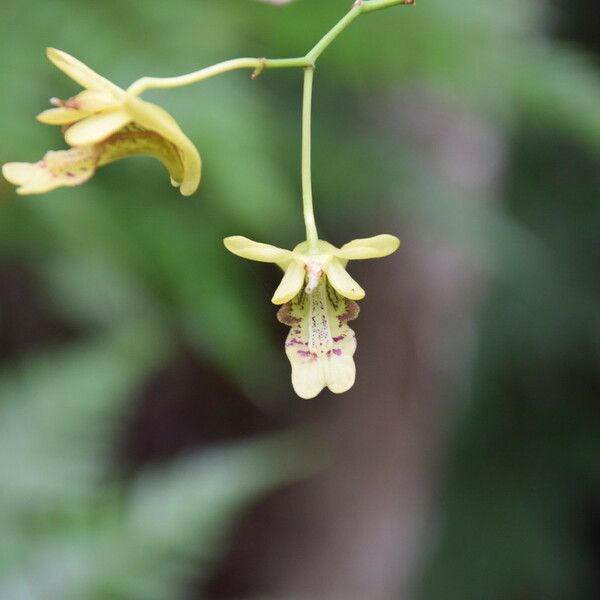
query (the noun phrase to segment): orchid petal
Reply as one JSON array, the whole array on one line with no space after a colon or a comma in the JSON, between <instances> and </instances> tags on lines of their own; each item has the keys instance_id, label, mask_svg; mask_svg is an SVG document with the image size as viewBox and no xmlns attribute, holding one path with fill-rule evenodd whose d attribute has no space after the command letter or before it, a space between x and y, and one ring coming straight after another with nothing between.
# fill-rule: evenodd
<instances>
[{"instance_id":1,"label":"orchid petal","mask_svg":"<svg viewBox=\"0 0 600 600\"><path fill-rule=\"evenodd\" d=\"M279 310L278 319L291 328L286 341L286 352L292 368L292 382L295 392L301 397L307 399L314 398L325 386L335 393L343 393L353 386L355 379L355 367L353 357L356 347L355 333L349 327L347 322L358 317L359 309L356 303L339 295L323 279L315 291L310 295L301 293Z\"/></svg>"},{"instance_id":2,"label":"orchid petal","mask_svg":"<svg viewBox=\"0 0 600 600\"><path fill-rule=\"evenodd\" d=\"M54 48L48 48L46 52L49 59L54 65L79 84L86 89L102 91L108 92L117 97L121 96L124 92L123 90L91 69L86 65L77 59L65 52Z\"/></svg>"},{"instance_id":3,"label":"orchid petal","mask_svg":"<svg viewBox=\"0 0 600 600\"><path fill-rule=\"evenodd\" d=\"M48 125L69 125L76 122L104 109L116 106L115 98L106 92L98 92L86 90L65 101L54 98L50 101L57 107L42 111L37 117L38 122Z\"/></svg>"},{"instance_id":4,"label":"orchid petal","mask_svg":"<svg viewBox=\"0 0 600 600\"><path fill-rule=\"evenodd\" d=\"M56 107L44 111L37 116L38 121L46 124L57 125L71 124L92 114L115 105L115 100L113 96L105 92L85 90L74 97L67 100L61 100L53 99L51 101Z\"/></svg>"},{"instance_id":5,"label":"orchid petal","mask_svg":"<svg viewBox=\"0 0 600 600\"><path fill-rule=\"evenodd\" d=\"M3 166L3 175L10 182L19 186L17 194L34 194L47 192L59 187L80 185L91 178L97 168L114 161L131 155L149 155L161 161L169 171L172 178L181 178L183 171L183 166L179 152L175 146L154 132L142 130L130 130L126 129L111 136L100 144L77 147L66 150L48 152L41 161L34 163L8 163Z\"/></svg>"},{"instance_id":6,"label":"orchid petal","mask_svg":"<svg viewBox=\"0 0 600 600\"><path fill-rule=\"evenodd\" d=\"M88 147L57 151L49 151L44 158L36 163L8 163L2 166L2 173L8 181L18 186L17 193L21 195L36 194L50 191L59 187L80 185L89 179L94 174L98 159L97 150Z\"/></svg>"},{"instance_id":7,"label":"orchid petal","mask_svg":"<svg viewBox=\"0 0 600 600\"><path fill-rule=\"evenodd\" d=\"M334 253L337 257L348 260L365 259L380 258L391 254L398 249L400 242L397 237L387 234L383 234L374 237L354 240L346 244Z\"/></svg>"},{"instance_id":8,"label":"orchid petal","mask_svg":"<svg viewBox=\"0 0 600 600\"><path fill-rule=\"evenodd\" d=\"M65 107L60 107L48 109L37 115L37 120L42 123L50 125L66 125L74 123L90 115L92 113L77 109Z\"/></svg>"},{"instance_id":9,"label":"orchid petal","mask_svg":"<svg viewBox=\"0 0 600 600\"><path fill-rule=\"evenodd\" d=\"M287 267L283 278L280 284L276 290L272 298L272 303L279 305L287 303L301 291L305 278L305 271L303 263L296 260L292 260Z\"/></svg>"},{"instance_id":10,"label":"orchid petal","mask_svg":"<svg viewBox=\"0 0 600 600\"><path fill-rule=\"evenodd\" d=\"M146 128L155 131L178 147L182 155L184 167L184 175L182 179L173 181L173 185L180 185L181 194L187 196L195 192L200 182L202 165L201 158L195 146L183 132L173 117L166 111L158 106L138 98L128 97L125 107L132 120Z\"/></svg>"},{"instance_id":11,"label":"orchid petal","mask_svg":"<svg viewBox=\"0 0 600 600\"><path fill-rule=\"evenodd\" d=\"M347 272L340 260L336 258L333 258L324 268L328 280L332 286L338 293L347 298L354 300L359 300L365 297L365 292L362 288Z\"/></svg>"},{"instance_id":12,"label":"orchid petal","mask_svg":"<svg viewBox=\"0 0 600 600\"><path fill-rule=\"evenodd\" d=\"M242 236L232 236L224 239L224 244L227 249L234 254L243 258L260 262L275 263L287 266L288 261L293 258L292 252L267 244L257 242Z\"/></svg>"},{"instance_id":13,"label":"orchid petal","mask_svg":"<svg viewBox=\"0 0 600 600\"><path fill-rule=\"evenodd\" d=\"M91 145L104 140L127 125L131 120L130 116L123 110L116 110L114 111L108 111L87 117L79 121L67 129L65 133L65 141L72 146L78 146Z\"/></svg>"}]
</instances>

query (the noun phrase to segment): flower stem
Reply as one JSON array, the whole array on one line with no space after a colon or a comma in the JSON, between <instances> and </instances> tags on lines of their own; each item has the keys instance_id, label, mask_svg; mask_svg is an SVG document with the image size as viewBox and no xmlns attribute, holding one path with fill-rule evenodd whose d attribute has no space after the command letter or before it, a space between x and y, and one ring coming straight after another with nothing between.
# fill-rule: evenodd
<instances>
[{"instance_id":1,"label":"flower stem","mask_svg":"<svg viewBox=\"0 0 600 600\"><path fill-rule=\"evenodd\" d=\"M143 77L132 84L128 89L128 93L134 96L138 96L146 90L151 89L167 89L181 87L193 84L233 70L244 69L254 69L256 75L269 68L282 68L305 67L311 64L305 56L300 58L278 59L254 58L241 58L225 61L188 74L172 77Z\"/></svg>"},{"instance_id":2,"label":"flower stem","mask_svg":"<svg viewBox=\"0 0 600 600\"><path fill-rule=\"evenodd\" d=\"M311 164L311 138L312 104L312 96L314 73L314 67L310 66L305 68L304 73L304 84L302 118L302 187L304 220L306 228L306 237L311 251L318 252L318 235L314 213L312 187Z\"/></svg>"},{"instance_id":3,"label":"flower stem","mask_svg":"<svg viewBox=\"0 0 600 600\"><path fill-rule=\"evenodd\" d=\"M307 53L306 57L313 63L315 63L317 59L322 53L338 36L341 32L345 30L352 21L361 14L365 3L355 3L351 10Z\"/></svg>"},{"instance_id":4,"label":"flower stem","mask_svg":"<svg viewBox=\"0 0 600 600\"><path fill-rule=\"evenodd\" d=\"M318 252L318 235L314 213L312 186L311 161L311 141L312 99L314 72L316 61L325 50L359 15L398 5L414 5L416 0L355 0L351 9L333 28L329 30L313 48L303 57L283 59L249 58L241 58L225 61L188 74L174 77L143 77L132 84L126 92L135 98L148 89L167 89L187 86L233 70L244 69L254 69L253 78L261 74L263 70L271 68L304 68L304 84L302 118L302 187L304 220L306 228L306 237L311 251Z\"/></svg>"},{"instance_id":5,"label":"flower stem","mask_svg":"<svg viewBox=\"0 0 600 600\"><path fill-rule=\"evenodd\" d=\"M134 96L138 96L148 89L167 89L181 87L193 84L233 70L244 69L254 69L253 79L265 70L272 68L302 68L313 67L317 59L322 53L356 17L362 14L398 5L414 5L416 0L356 0L351 10L303 57L279 59L255 58L241 58L225 61L188 74L172 77L143 77L133 83L128 89L128 93Z\"/></svg>"},{"instance_id":6,"label":"flower stem","mask_svg":"<svg viewBox=\"0 0 600 600\"><path fill-rule=\"evenodd\" d=\"M352 8L305 56L314 64L323 51L361 14L370 12L398 5L414 5L416 0L356 0Z\"/></svg>"}]
</instances>

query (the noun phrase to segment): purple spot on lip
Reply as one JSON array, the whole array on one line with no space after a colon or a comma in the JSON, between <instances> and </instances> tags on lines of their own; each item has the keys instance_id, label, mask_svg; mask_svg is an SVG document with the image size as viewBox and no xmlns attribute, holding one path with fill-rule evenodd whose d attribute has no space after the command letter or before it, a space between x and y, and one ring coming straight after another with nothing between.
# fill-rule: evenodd
<instances>
[{"instance_id":1,"label":"purple spot on lip","mask_svg":"<svg viewBox=\"0 0 600 600\"><path fill-rule=\"evenodd\" d=\"M310 358L311 362L317 360L318 358L317 354L307 351L298 350L297 352L299 356L303 357L304 358Z\"/></svg>"},{"instance_id":2,"label":"purple spot on lip","mask_svg":"<svg viewBox=\"0 0 600 600\"><path fill-rule=\"evenodd\" d=\"M294 338L292 338L292 339L287 342L286 341L286 346L302 345L306 345L304 341Z\"/></svg>"},{"instance_id":3,"label":"purple spot on lip","mask_svg":"<svg viewBox=\"0 0 600 600\"><path fill-rule=\"evenodd\" d=\"M341 356L342 354L342 350L340 349L333 349L332 352L337 356Z\"/></svg>"},{"instance_id":4,"label":"purple spot on lip","mask_svg":"<svg viewBox=\"0 0 600 600\"><path fill-rule=\"evenodd\" d=\"M75 177L75 174L69 171L65 172L66 176L71 178Z\"/></svg>"},{"instance_id":5,"label":"purple spot on lip","mask_svg":"<svg viewBox=\"0 0 600 600\"><path fill-rule=\"evenodd\" d=\"M339 336L333 337L333 342L337 342L336 343L344 339L345 337L345 335L341 335Z\"/></svg>"}]
</instances>

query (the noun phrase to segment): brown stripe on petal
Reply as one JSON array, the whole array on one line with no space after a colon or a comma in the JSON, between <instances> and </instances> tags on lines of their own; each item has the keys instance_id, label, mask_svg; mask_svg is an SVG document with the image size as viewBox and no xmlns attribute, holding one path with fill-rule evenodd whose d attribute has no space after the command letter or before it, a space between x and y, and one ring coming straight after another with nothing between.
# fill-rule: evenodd
<instances>
[{"instance_id":1,"label":"brown stripe on petal","mask_svg":"<svg viewBox=\"0 0 600 600\"><path fill-rule=\"evenodd\" d=\"M292 327L301 321L301 319L293 315L293 311L292 302L289 302L281 306L277 313L277 318L279 322L288 326Z\"/></svg>"},{"instance_id":2,"label":"brown stripe on petal","mask_svg":"<svg viewBox=\"0 0 600 600\"><path fill-rule=\"evenodd\" d=\"M347 322L358 318L360 312L360 308L356 301L341 296L327 281L326 291L329 302L338 315L338 320L340 325L345 322Z\"/></svg>"},{"instance_id":3,"label":"brown stripe on petal","mask_svg":"<svg viewBox=\"0 0 600 600\"><path fill-rule=\"evenodd\" d=\"M358 318L360 312L360 308L358 304L353 300L348 299L344 297L345 305L345 309L344 313L338 316L339 321L341 326L341 323L350 321Z\"/></svg>"},{"instance_id":4,"label":"brown stripe on petal","mask_svg":"<svg viewBox=\"0 0 600 600\"><path fill-rule=\"evenodd\" d=\"M143 129L135 125L129 125L98 144L99 154L99 167L124 157L144 155L153 157L161 161L168 170L172 178L178 182L183 181L184 169L180 153L176 146L155 132Z\"/></svg>"}]
</instances>

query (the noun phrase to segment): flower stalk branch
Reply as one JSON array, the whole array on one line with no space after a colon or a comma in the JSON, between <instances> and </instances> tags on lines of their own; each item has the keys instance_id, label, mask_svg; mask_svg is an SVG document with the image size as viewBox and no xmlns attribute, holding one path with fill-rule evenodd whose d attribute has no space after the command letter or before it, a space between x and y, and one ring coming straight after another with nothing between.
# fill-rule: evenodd
<instances>
[{"instance_id":1,"label":"flower stalk branch","mask_svg":"<svg viewBox=\"0 0 600 600\"><path fill-rule=\"evenodd\" d=\"M300 58L278 59L254 58L238 58L222 62L185 75L173 77L143 77L132 84L127 90L130 95L137 96L149 89L168 89L188 86L231 71L243 69L253 69L256 74L260 74L263 70L273 68L302 68L311 64L305 56Z\"/></svg>"},{"instance_id":2,"label":"flower stalk branch","mask_svg":"<svg viewBox=\"0 0 600 600\"><path fill-rule=\"evenodd\" d=\"M312 95L314 75L314 67L306 67L304 73L304 84L302 118L302 182L303 212L306 231L306 237L311 251L316 251L319 240L314 212L312 186L312 173L311 169L312 157Z\"/></svg>"},{"instance_id":3,"label":"flower stalk branch","mask_svg":"<svg viewBox=\"0 0 600 600\"><path fill-rule=\"evenodd\" d=\"M318 58L329 45L363 12L364 7L364 3L359 4L355 3L351 10L308 52L306 56L311 62L315 63Z\"/></svg>"},{"instance_id":4,"label":"flower stalk branch","mask_svg":"<svg viewBox=\"0 0 600 600\"><path fill-rule=\"evenodd\" d=\"M319 41L305 56L293 58L274 59L262 58L239 58L226 61L184 75L172 77L143 77L133 83L126 91L133 96L138 96L148 89L171 89L191 85L231 71L243 69L253 69L253 79L266 69L289 68L303 68L314 67L318 58L323 52L359 15L399 5L414 5L416 0L356 0L350 11L330 30Z\"/></svg>"}]
</instances>

